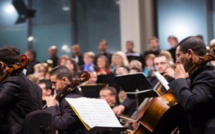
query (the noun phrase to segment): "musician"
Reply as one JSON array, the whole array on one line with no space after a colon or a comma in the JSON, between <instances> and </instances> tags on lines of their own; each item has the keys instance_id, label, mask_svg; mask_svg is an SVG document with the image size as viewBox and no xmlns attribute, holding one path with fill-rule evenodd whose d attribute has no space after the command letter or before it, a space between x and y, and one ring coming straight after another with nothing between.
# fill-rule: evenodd
<instances>
[{"instance_id":1,"label":"musician","mask_svg":"<svg viewBox=\"0 0 215 134\"><path fill-rule=\"evenodd\" d=\"M23 126L22 125L27 114L35 110L38 110L42 108L42 103L41 99L42 95L42 91L40 87L35 83L28 79L22 72L22 70L15 72L7 78L0 83L0 133L3 134L22 134L22 130ZM19 62L19 60L20 50L14 47L10 46L5 46L1 48L0 49L0 76L2 77L3 73L4 73L14 64Z\"/></svg>"},{"instance_id":2,"label":"musician","mask_svg":"<svg viewBox=\"0 0 215 134\"><path fill-rule=\"evenodd\" d=\"M46 111L50 112L52 115L53 121L53 125L59 132L59 134L80 134L84 133L84 127L80 120L78 118L75 113L70 106L66 101L65 98L74 98L83 97L77 88L73 89L68 89L68 90L67 94L61 97L59 101L59 106L58 108L57 101L55 98L55 94L54 96L46 97L47 108ZM72 74L70 70L67 67L63 66L57 66L51 71L50 72L51 77L52 87L58 94L61 89L62 89L70 82L73 80Z\"/></svg>"},{"instance_id":3,"label":"musician","mask_svg":"<svg viewBox=\"0 0 215 134\"><path fill-rule=\"evenodd\" d=\"M171 67L169 60L167 56L163 54L160 54L154 58L154 64L155 70L156 70L161 74L164 76L168 76L169 78L166 80L169 82L173 80L174 76L174 71ZM155 86L157 84L158 80L156 77L150 77L148 78L152 85ZM162 92L165 92L165 90L166 89L162 88Z\"/></svg>"},{"instance_id":4,"label":"musician","mask_svg":"<svg viewBox=\"0 0 215 134\"><path fill-rule=\"evenodd\" d=\"M42 92L42 97L43 105L47 104L46 103L46 101L45 101L47 96L49 96L53 95L54 92L52 88L52 84L50 80L40 80L39 83L40 88L41 86Z\"/></svg>"},{"instance_id":5,"label":"musician","mask_svg":"<svg viewBox=\"0 0 215 134\"><path fill-rule=\"evenodd\" d=\"M174 95L177 99L179 103L185 111L187 115L189 122L189 129L192 134L215 134L215 108L214 110L215 102L215 70L214 66L212 66L210 62L202 65L198 68L194 70L194 72L189 73L190 85L186 82L186 71L191 65L199 60L199 56L204 56L206 53L206 49L205 45L202 40L197 37L188 37L180 42L176 50L176 54L177 60L180 64L176 67L175 72L175 80L169 84L172 90Z\"/></svg>"}]
</instances>

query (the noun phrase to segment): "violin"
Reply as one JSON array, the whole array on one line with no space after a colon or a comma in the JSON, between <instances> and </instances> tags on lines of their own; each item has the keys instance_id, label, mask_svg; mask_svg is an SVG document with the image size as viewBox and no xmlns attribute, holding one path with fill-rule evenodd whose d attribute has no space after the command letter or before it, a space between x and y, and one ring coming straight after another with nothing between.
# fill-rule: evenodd
<instances>
[{"instance_id":1,"label":"violin","mask_svg":"<svg viewBox=\"0 0 215 134\"><path fill-rule=\"evenodd\" d=\"M185 114L182 108L178 105L178 101L177 100L171 93L167 92L166 94L161 94L161 96L155 97L148 102L145 106L143 110L138 114L138 124L139 122L137 129L135 130L135 134L164 134L173 133L171 134L177 133L178 128L179 124L182 119L180 118ZM198 68L207 63L207 62L215 59L215 54L214 47L211 48L211 53L208 53L208 54L201 57L202 56L200 56L198 61L194 63L186 70L188 73L192 73L196 71Z\"/></svg>"},{"instance_id":2,"label":"violin","mask_svg":"<svg viewBox=\"0 0 215 134\"><path fill-rule=\"evenodd\" d=\"M27 67L28 63L29 65L30 59L31 58L29 58L25 55L21 55L19 58L20 63L16 63L14 64L10 67L9 68L3 75L0 79L0 83L4 80L10 75L11 75L16 72L21 70L26 67Z\"/></svg>"},{"instance_id":3,"label":"violin","mask_svg":"<svg viewBox=\"0 0 215 134\"><path fill-rule=\"evenodd\" d=\"M84 71L80 73L80 78L77 79L70 82L62 89L58 92L56 96L56 100L58 100L63 96L67 94L68 90L68 88L73 88L73 89L69 91L73 91L75 88L77 86L84 82L88 81L90 77L90 74L88 72ZM43 109L47 108L47 105L45 105L44 104Z\"/></svg>"}]
</instances>

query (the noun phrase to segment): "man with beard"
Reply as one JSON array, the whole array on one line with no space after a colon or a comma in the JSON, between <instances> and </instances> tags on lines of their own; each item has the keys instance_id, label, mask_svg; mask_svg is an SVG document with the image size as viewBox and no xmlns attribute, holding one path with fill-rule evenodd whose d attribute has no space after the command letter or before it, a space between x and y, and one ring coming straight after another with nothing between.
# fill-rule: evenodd
<instances>
[{"instance_id":1,"label":"man with beard","mask_svg":"<svg viewBox=\"0 0 215 134\"><path fill-rule=\"evenodd\" d=\"M189 121L188 120L189 125L189 129L192 134L215 134L215 111L214 107L215 103L215 67L209 62L198 67L193 69L192 72L187 72L189 73L190 83L188 84L186 80L186 72L189 68L192 65L198 61L200 56L204 56L206 53L206 47L204 43L200 38L193 36L186 38L180 42L176 50L176 54L178 65L175 70L175 80L170 83L170 87L172 90L174 95L182 107L185 111Z\"/></svg>"}]
</instances>

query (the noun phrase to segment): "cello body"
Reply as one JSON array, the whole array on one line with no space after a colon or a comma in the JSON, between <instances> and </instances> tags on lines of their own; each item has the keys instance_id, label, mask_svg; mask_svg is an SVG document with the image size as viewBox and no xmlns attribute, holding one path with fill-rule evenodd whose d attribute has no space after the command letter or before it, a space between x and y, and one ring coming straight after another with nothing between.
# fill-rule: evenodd
<instances>
[{"instance_id":1,"label":"cello body","mask_svg":"<svg viewBox=\"0 0 215 134\"><path fill-rule=\"evenodd\" d=\"M178 127L181 121L181 118L183 114L184 113L182 108L178 105L177 101L173 95L168 93L158 97L154 97L153 99L149 101L145 107L141 112L139 115L139 122L138 120L139 125L136 131L135 130L135 134L169 134L173 133L174 134L178 129Z\"/></svg>"}]
</instances>

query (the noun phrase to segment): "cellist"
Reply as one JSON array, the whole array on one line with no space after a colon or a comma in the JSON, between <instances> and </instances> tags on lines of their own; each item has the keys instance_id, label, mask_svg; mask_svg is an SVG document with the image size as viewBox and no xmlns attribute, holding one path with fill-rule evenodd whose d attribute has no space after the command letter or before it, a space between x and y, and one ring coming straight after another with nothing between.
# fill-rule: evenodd
<instances>
[{"instance_id":1,"label":"cellist","mask_svg":"<svg viewBox=\"0 0 215 134\"><path fill-rule=\"evenodd\" d=\"M173 92L173 95L177 98L178 102L182 107L185 111L188 118L189 129L191 134L215 134L215 107L214 109L215 103L215 70L214 66L212 66L210 62L206 63L195 69L191 72L189 72L190 84L187 83L186 78L186 72L190 66L199 60L199 56L204 56L206 53L206 47L203 41L197 37L193 36L188 37L181 41L177 47L176 52L177 62L180 64L176 66L175 73L175 80L169 83L169 85Z\"/></svg>"},{"instance_id":2,"label":"cellist","mask_svg":"<svg viewBox=\"0 0 215 134\"><path fill-rule=\"evenodd\" d=\"M22 72L22 67L18 70L17 71L13 71L8 77L3 79L2 81L3 76L7 76L4 74L8 73L8 70L11 70L11 66L12 66L17 63L19 63L19 58L20 50L14 47L10 46L5 46L1 48L0 49L0 72L1 80L2 80L0 84L0 133L3 134L22 134L22 130L23 126L22 125L27 114L35 110L41 109L42 107L42 103L41 99L42 95L42 91L40 87L35 83L28 79ZM26 60L27 60L27 56L24 56Z\"/></svg>"}]
</instances>

